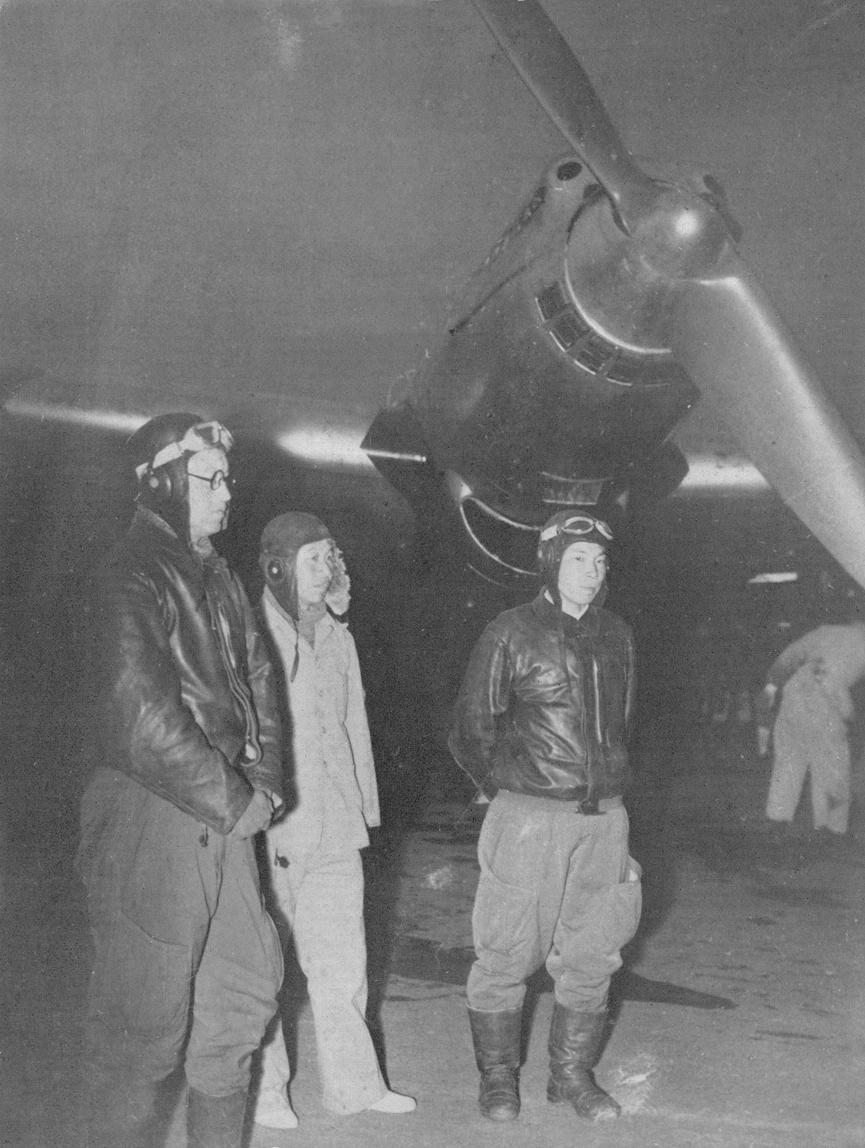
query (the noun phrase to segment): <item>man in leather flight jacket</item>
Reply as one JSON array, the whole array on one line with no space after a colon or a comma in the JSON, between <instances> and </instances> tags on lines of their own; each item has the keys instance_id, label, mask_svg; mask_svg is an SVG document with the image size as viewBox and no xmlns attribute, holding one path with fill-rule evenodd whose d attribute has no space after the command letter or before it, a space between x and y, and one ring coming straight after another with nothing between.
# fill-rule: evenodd
<instances>
[{"instance_id":1,"label":"man in leather flight jacket","mask_svg":"<svg viewBox=\"0 0 865 1148\"><path fill-rule=\"evenodd\" d=\"M138 484L137 511L125 538L106 561L98 583L99 760L84 797L77 867L85 884L94 951L85 1039L86 1098L90 1148L133 1148L161 1143L156 1116L161 1083L183 1062L188 1088L187 1122L189 1148L239 1148L253 1055L274 1012L282 975L282 955L275 927L263 908L252 838L282 810L282 766L277 703L270 664L248 601L239 583L209 542L225 525L231 496L228 455L233 440L225 427L190 414L171 414L148 421L128 442Z\"/></svg>"},{"instance_id":2,"label":"man in leather flight jacket","mask_svg":"<svg viewBox=\"0 0 865 1148\"><path fill-rule=\"evenodd\" d=\"M543 587L535 600L499 615L485 630L472 652L456 705L449 744L455 760L490 801L477 846L481 872L472 916L476 957L467 984L469 1015L481 1082L479 1102L484 1117L508 1121L519 1115L518 1075L523 1004L527 978L544 963L556 986L549 1043L550 1071L547 1095L551 1102L570 1102L579 1116L594 1121L616 1117L621 1109L591 1076L603 1043L610 976L621 966L620 948L635 934L641 910L640 868L628 853L628 819L622 798L629 776L626 743L635 690L633 637L627 623L601 607L612 531L603 520L574 511L556 513L541 531L538 558Z\"/></svg>"}]
</instances>

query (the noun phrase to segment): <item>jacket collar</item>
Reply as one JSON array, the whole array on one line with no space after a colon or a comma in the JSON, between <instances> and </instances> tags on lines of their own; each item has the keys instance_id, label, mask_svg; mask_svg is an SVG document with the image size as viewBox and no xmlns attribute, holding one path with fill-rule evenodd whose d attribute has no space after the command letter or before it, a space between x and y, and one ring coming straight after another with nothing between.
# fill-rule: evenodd
<instances>
[{"instance_id":1,"label":"jacket collar","mask_svg":"<svg viewBox=\"0 0 865 1148\"><path fill-rule=\"evenodd\" d=\"M203 585L206 569L228 572L228 564L214 549L211 555L204 557L198 554L160 517L145 507L137 506L126 536L132 545L152 555L170 555L186 576Z\"/></svg>"},{"instance_id":2,"label":"jacket collar","mask_svg":"<svg viewBox=\"0 0 865 1148\"><path fill-rule=\"evenodd\" d=\"M543 624L553 627L562 627L565 632L597 634L600 623L600 607L592 603L581 617L577 619L563 611L547 598L545 589L542 589L530 605L532 609Z\"/></svg>"},{"instance_id":3,"label":"jacket collar","mask_svg":"<svg viewBox=\"0 0 865 1148\"><path fill-rule=\"evenodd\" d=\"M130 526L130 532L137 534L143 531L147 533L154 530L179 543L180 541L176 533L166 521L149 508L138 504Z\"/></svg>"}]
</instances>

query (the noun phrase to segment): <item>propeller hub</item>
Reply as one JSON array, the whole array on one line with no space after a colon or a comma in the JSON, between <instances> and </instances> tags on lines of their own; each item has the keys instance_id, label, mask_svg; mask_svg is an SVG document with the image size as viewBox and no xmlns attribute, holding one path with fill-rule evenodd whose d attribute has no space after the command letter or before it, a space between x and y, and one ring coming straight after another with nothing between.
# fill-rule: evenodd
<instances>
[{"instance_id":1,"label":"propeller hub","mask_svg":"<svg viewBox=\"0 0 865 1148\"><path fill-rule=\"evenodd\" d=\"M631 219L629 234L619 226L614 209L604 195L583 207L570 233L566 257L567 279L574 304L586 322L608 340L631 351L670 354L669 313L672 291L683 280L711 275L730 239L724 219L715 207L688 186L655 181L656 194L648 200L636 219Z\"/></svg>"},{"instance_id":2,"label":"propeller hub","mask_svg":"<svg viewBox=\"0 0 865 1148\"><path fill-rule=\"evenodd\" d=\"M700 277L712 270L728 238L728 231L722 216L711 204L689 189L672 185L661 188L651 208L634 224L631 239L641 259L653 273L669 278Z\"/></svg>"}]
</instances>

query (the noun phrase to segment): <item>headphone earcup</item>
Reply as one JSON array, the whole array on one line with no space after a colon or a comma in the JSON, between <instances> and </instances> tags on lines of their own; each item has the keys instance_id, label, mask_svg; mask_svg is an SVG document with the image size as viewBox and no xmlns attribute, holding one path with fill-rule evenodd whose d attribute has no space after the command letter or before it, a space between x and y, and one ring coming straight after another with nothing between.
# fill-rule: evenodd
<instances>
[{"instance_id":1,"label":"headphone earcup","mask_svg":"<svg viewBox=\"0 0 865 1148\"><path fill-rule=\"evenodd\" d=\"M161 500L170 500L173 494L173 483L171 474L167 468L162 467L157 470L149 470L146 475L146 484L149 491Z\"/></svg>"},{"instance_id":2,"label":"headphone earcup","mask_svg":"<svg viewBox=\"0 0 865 1148\"><path fill-rule=\"evenodd\" d=\"M281 559L275 558L270 558L266 561L265 568L265 575L267 580L272 583L281 582L285 577L285 564Z\"/></svg>"}]
</instances>

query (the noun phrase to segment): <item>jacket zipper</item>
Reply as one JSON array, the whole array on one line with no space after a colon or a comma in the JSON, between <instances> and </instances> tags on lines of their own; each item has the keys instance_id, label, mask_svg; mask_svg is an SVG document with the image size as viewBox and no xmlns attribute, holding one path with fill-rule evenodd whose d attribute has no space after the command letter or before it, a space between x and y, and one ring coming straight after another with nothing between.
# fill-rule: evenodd
<instances>
[{"instance_id":1,"label":"jacket zipper","mask_svg":"<svg viewBox=\"0 0 865 1148\"><path fill-rule=\"evenodd\" d=\"M230 623L215 588L209 592L205 589L205 595L211 615L212 627L217 637L217 641L228 678L230 690L240 705L244 715L246 730L244 758L244 765L257 764L263 757L259 735L257 717L253 709L251 700L241 682L235 666L233 651L230 644Z\"/></svg>"},{"instance_id":2,"label":"jacket zipper","mask_svg":"<svg viewBox=\"0 0 865 1148\"><path fill-rule=\"evenodd\" d=\"M594 697L595 722L597 741L599 746L603 746L603 736L601 726L600 701L599 672L599 668L596 659L592 655L592 662Z\"/></svg>"}]
</instances>

